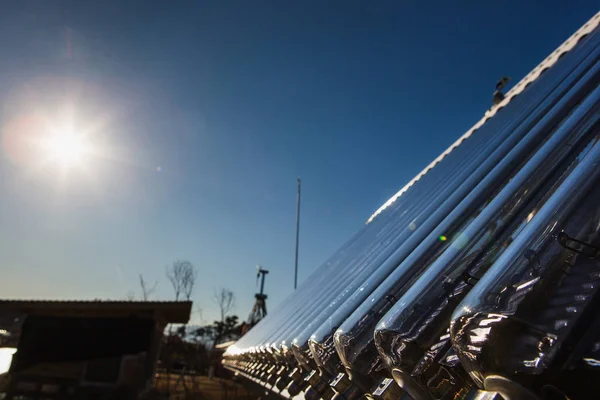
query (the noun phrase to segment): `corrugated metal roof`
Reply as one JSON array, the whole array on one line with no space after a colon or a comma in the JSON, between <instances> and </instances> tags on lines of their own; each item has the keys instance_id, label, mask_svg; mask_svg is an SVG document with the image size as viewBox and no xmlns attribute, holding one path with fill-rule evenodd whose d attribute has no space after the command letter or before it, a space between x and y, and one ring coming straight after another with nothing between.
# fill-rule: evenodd
<instances>
[{"instance_id":1,"label":"corrugated metal roof","mask_svg":"<svg viewBox=\"0 0 600 400\"><path fill-rule=\"evenodd\" d=\"M149 315L155 315L160 317L166 323L187 323L191 312L192 302L186 301L182 302L168 301L125 301L103 300L37 300L15 299L0 299L0 311L22 312L26 314L52 314L86 316L119 316L127 314Z\"/></svg>"}]
</instances>

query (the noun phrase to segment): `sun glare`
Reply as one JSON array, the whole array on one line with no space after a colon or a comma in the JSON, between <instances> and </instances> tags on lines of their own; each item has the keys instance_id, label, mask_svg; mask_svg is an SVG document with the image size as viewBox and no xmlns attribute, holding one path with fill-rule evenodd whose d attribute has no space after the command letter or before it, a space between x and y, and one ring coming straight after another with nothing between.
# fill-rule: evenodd
<instances>
[{"instance_id":1,"label":"sun glare","mask_svg":"<svg viewBox=\"0 0 600 400\"><path fill-rule=\"evenodd\" d=\"M62 132L51 136L48 140L47 145L48 156L55 162L65 167L69 167L81 162L86 152L86 148L84 138L71 132Z\"/></svg>"}]
</instances>

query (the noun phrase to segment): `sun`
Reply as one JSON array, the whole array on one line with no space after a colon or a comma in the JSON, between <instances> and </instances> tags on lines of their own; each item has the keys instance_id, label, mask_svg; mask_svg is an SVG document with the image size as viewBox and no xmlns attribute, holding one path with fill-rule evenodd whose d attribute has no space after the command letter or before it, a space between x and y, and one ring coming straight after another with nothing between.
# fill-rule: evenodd
<instances>
[{"instance_id":1,"label":"sun","mask_svg":"<svg viewBox=\"0 0 600 400\"><path fill-rule=\"evenodd\" d=\"M46 145L47 156L56 163L64 167L70 167L75 165L81 163L87 150L87 147L83 136L75 134L69 130L67 130L60 132L56 132L48 137Z\"/></svg>"}]
</instances>

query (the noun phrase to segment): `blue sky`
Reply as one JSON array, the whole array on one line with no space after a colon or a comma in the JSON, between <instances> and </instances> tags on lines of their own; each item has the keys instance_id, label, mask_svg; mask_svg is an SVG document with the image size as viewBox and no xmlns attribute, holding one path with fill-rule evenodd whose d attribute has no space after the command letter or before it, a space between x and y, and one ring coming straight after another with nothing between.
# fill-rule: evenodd
<instances>
[{"instance_id":1,"label":"blue sky","mask_svg":"<svg viewBox=\"0 0 600 400\"><path fill-rule=\"evenodd\" d=\"M293 282L296 176L303 180L300 274L301 282L361 226L375 210L476 121L489 106L496 79L507 74L516 82L596 12L598 2L520 1L487 2L347 1L86 1L58 2L41 0L0 3L0 72L2 147L0 155L0 261L0 298L125 298L132 289L139 297L138 273L159 284L156 300L173 297L163 271L175 259L188 259L200 270L194 300L208 322L218 315L210 299L214 288L227 287L237 294L237 313L246 318L254 299L256 263L270 269L266 287L271 308L291 292ZM88 151L76 164L64 167L28 147L41 126L64 126L66 120L85 135Z\"/></svg>"}]
</instances>

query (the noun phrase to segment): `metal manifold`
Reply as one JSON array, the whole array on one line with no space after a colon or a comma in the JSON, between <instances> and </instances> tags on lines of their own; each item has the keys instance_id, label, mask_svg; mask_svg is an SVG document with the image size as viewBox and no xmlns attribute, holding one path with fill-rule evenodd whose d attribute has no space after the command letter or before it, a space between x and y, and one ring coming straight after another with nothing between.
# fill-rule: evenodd
<instances>
[{"instance_id":1,"label":"metal manifold","mask_svg":"<svg viewBox=\"0 0 600 400\"><path fill-rule=\"evenodd\" d=\"M516 85L481 120L370 217L369 222L278 307L225 352L223 363L225 367L285 398L328 399L586 399L600 391L600 161L600 12Z\"/></svg>"}]
</instances>

